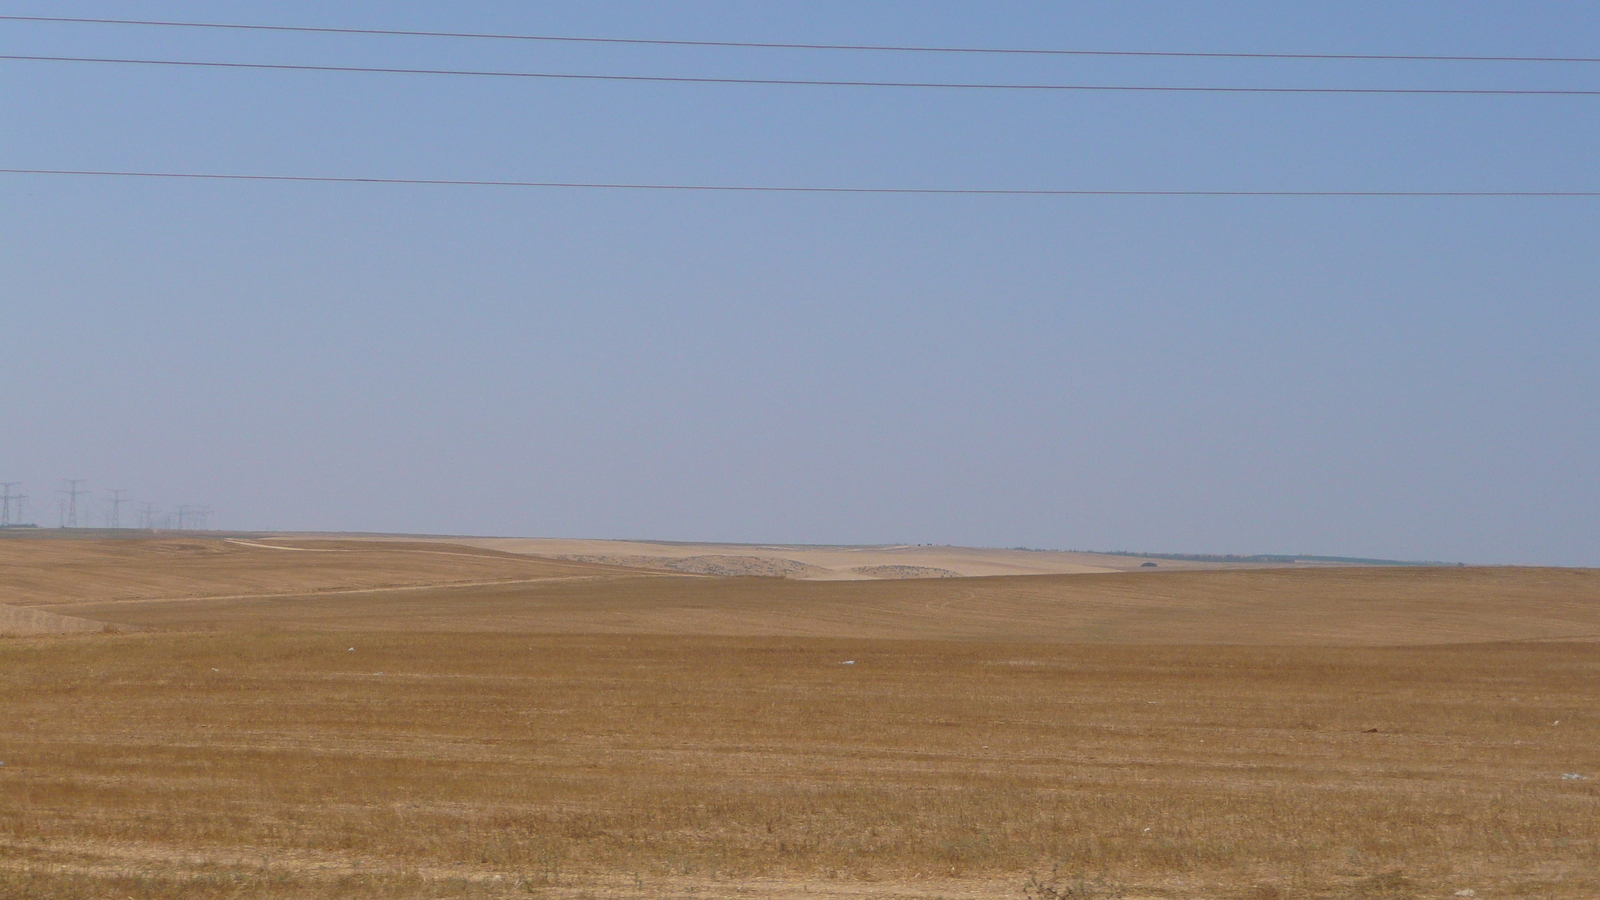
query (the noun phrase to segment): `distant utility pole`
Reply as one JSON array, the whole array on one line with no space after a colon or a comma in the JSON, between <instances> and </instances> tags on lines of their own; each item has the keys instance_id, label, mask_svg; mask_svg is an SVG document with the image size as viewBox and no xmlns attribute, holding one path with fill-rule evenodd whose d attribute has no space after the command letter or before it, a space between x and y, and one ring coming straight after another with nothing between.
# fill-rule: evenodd
<instances>
[{"instance_id":1,"label":"distant utility pole","mask_svg":"<svg viewBox=\"0 0 1600 900\"><path fill-rule=\"evenodd\" d=\"M17 501L16 520L20 523L21 515L20 503L21 495L14 495L12 489L22 483L18 482L7 482L0 485L4 492L0 494L0 527L5 527L13 524L13 500Z\"/></svg>"},{"instance_id":2,"label":"distant utility pole","mask_svg":"<svg viewBox=\"0 0 1600 900\"><path fill-rule=\"evenodd\" d=\"M145 502L140 504L142 506L141 515L141 519L142 527L148 530L154 530L155 526L154 509L154 503L150 502Z\"/></svg>"},{"instance_id":3,"label":"distant utility pole","mask_svg":"<svg viewBox=\"0 0 1600 900\"><path fill-rule=\"evenodd\" d=\"M214 512L211 508L194 505L181 505L176 507L178 519L177 530L207 530L209 521Z\"/></svg>"},{"instance_id":4,"label":"distant utility pole","mask_svg":"<svg viewBox=\"0 0 1600 900\"><path fill-rule=\"evenodd\" d=\"M62 524L63 527L78 527L77 508L77 498L90 492L85 489L80 489L79 485L83 483L84 479L63 479L69 485L69 489L63 489L57 492L67 495Z\"/></svg>"},{"instance_id":5,"label":"distant utility pole","mask_svg":"<svg viewBox=\"0 0 1600 900\"><path fill-rule=\"evenodd\" d=\"M117 529L121 528L120 521L120 507L122 503L127 502L123 496L128 492L126 489L107 489L112 496L111 505L111 510L108 524L110 528Z\"/></svg>"}]
</instances>

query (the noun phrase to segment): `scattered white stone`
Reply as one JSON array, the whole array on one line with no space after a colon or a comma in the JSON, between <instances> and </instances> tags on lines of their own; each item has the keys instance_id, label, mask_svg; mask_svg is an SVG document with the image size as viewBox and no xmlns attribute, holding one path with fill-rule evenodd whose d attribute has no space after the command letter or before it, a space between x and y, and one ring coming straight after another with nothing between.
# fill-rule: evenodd
<instances>
[{"instance_id":1,"label":"scattered white stone","mask_svg":"<svg viewBox=\"0 0 1600 900\"><path fill-rule=\"evenodd\" d=\"M1475 891L1471 889L1464 889L1455 892L1453 895L1457 897L1470 898L1476 897Z\"/></svg>"},{"instance_id":2,"label":"scattered white stone","mask_svg":"<svg viewBox=\"0 0 1600 900\"><path fill-rule=\"evenodd\" d=\"M355 648L354 647L350 647L347 652L354 652Z\"/></svg>"},{"instance_id":3,"label":"scattered white stone","mask_svg":"<svg viewBox=\"0 0 1600 900\"><path fill-rule=\"evenodd\" d=\"M854 665L856 661L852 660L848 660L841 663L841 665Z\"/></svg>"},{"instance_id":4,"label":"scattered white stone","mask_svg":"<svg viewBox=\"0 0 1600 900\"><path fill-rule=\"evenodd\" d=\"M1575 773L1566 773L1561 776L1563 780L1585 780L1583 775Z\"/></svg>"}]
</instances>

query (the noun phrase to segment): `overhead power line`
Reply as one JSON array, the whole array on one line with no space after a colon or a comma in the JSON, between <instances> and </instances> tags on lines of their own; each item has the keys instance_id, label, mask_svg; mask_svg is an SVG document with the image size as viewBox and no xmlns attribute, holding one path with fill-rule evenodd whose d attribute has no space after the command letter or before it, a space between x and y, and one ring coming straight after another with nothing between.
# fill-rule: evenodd
<instances>
[{"instance_id":1,"label":"overhead power line","mask_svg":"<svg viewBox=\"0 0 1600 900\"><path fill-rule=\"evenodd\" d=\"M0 16L0 21L111 25L299 33L444 38L589 44L634 45L688 47L955 54L1226 59L1387 61L1563 63L1600 63L1598 57L1387 54L1203 52L935 46L647 39L521 34L296 26L205 22L35 16Z\"/></svg>"},{"instance_id":2,"label":"overhead power line","mask_svg":"<svg viewBox=\"0 0 1600 900\"><path fill-rule=\"evenodd\" d=\"M1431 198L1600 198L1600 190L1529 191L1317 190L1176 190L927 188L681 184L671 183L581 182L318 176L139 171L0 168L0 174L275 182L482 187L749 193L995 196L1114 197L1255 197L1314 198L1318 197Z\"/></svg>"},{"instance_id":3,"label":"overhead power line","mask_svg":"<svg viewBox=\"0 0 1600 900\"><path fill-rule=\"evenodd\" d=\"M338 66L295 64L28 55L0 55L0 60L281 71L453 76L616 82L823 87L890 88L1080 92L1227 93L1252 94L1433 95L1576 96L1600 96L1600 90L1583 89L1406 88L1350 88L1077 84L789 79L676 76L625 75L388 67Z\"/></svg>"}]
</instances>

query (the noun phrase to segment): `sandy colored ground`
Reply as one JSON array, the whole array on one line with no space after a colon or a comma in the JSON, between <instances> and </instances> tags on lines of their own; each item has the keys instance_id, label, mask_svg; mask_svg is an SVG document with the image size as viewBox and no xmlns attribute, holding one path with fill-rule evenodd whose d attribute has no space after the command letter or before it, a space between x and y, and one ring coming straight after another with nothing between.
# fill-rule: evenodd
<instances>
[{"instance_id":1,"label":"sandy colored ground","mask_svg":"<svg viewBox=\"0 0 1600 900\"><path fill-rule=\"evenodd\" d=\"M1371 900L1466 897L1589 900L1600 890L1600 572L1544 569L1306 568L839 581L672 576L424 542L384 545L241 538L234 541L0 541L0 601L129 630L0 640L0 900L59 897L113 900L760 898Z\"/></svg>"},{"instance_id":2,"label":"sandy colored ground","mask_svg":"<svg viewBox=\"0 0 1600 900\"><path fill-rule=\"evenodd\" d=\"M12 637L99 631L105 630L105 623L61 615L40 609L0 605L0 637Z\"/></svg>"},{"instance_id":3,"label":"sandy colored ground","mask_svg":"<svg viewBox=\"0 0 1600 900\"><path fill-rule=\"evenodd\" d=\"M533 556L715 575L779 576L802 580L861 580L938 577L1099 573L1157 568L1163 570L1207 570L1245 567L1262 569L1263 565L1156 560L1108 554L936 546L848 546L764 545L630 541L507 538L451 538L453 543Z\"/></svg>"},{"instance_id":4,"label":"sandy colored ground","mask_svg":"<svg viewBox=\"0 0 1600 900\"><path fill-rule=\"evenodd\" d=\"M424 589L376 590L208 599L56 603L51 611L125 626L180 630L240 626L303 630L470 631L1007 640L1112 643L1394 646L1491 641L1600 639L1600 572L1510 568L1424 569L1382 567L1036 576L894 581L799 581L759 578L711 578L631 574Z\"/></svg>"}]
</instances>

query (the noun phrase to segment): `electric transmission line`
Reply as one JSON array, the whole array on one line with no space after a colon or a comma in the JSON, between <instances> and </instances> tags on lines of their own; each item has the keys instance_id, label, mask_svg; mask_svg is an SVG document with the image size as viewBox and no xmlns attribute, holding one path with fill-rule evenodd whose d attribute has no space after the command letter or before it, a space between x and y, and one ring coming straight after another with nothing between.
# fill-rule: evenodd
<instances>
[{"instance_id":1,"label":"electric transmission line","mask_svg":"<svg viewBox=\"0 0 1600 900\"><path fill-rule=\"evenodd\" d=\"M686 47L943 54L1221 59L1462 62L1511 63L1600 63L1600 57L1484 55L1373 54L1166 51L893 45L652 39L497 33L327 27L180 21L42 16L0 16L0 21L109 25L295 33L415 37L560 43Z\"/></svg>"},{"instance_id":2,"label":"electric transmission line","mask_svg":"<svg viewBox=\"0 0 1600 900\"><path fill-rule=\"evenodd\" d=\"M124 489L107 489L108 493L112 495L110 511L108 517L108 527L115 529L121 528L120 517L120 507L123 503L128 502L124 496L128 491Z\"/></svg>"},{"instance_id":3,"label":"electric transmission line","mask_svg":"<svg viewBox=\"0 0 1600 900\"><path fill-rule=\"evenodd\" d=\"M64 505L62 508L61 527L74 528L78 526L77 503L78 497L89 493L88 489L80 489L79 485L83 483L84 479L63 479L68 487L57 492L64 495L62 499Z\"/></svg>"},{"instance_id":4,"label":"electric transmission line","mask_svg":"<svg viewBox=\"0 0 1600 900\"><path fill-rule=\"evenodd\" d=\"M636 75L354 66L130 58L17 55L0 55L3 61L37 62L331 73L355 73L612 82L810 87L881 88L1054 92L1253 94L1520 96L1573 97L1600 96L1599 89L1444 88L1283 87L957 82L803 79Z\"/></svg>"},{"instance_id":5,"label":"electric transmission line","mask_svg":"<svg viewBox=\"0 0 1600 900\"><path fill-rule=\"evenodd\" d=\"M22 484L21 482L0 483L0 527L6 527L16 524L20 524L22 513L21 501L26 498L24 494L14 493L12 489Z\"/></svg>"},{"instance_id":6,"label":"electric transmission line","mask_svg":"<svg viewBox=\"0 0 1600 900\"><path fill-rule=\"evenodd\" d=\"M1214 197L1303 198L1587 198L1600 197L1600 190L1477 190L1197 190L977 188L914 188L603 182L581 182L363 177L101 170L0 168L0 174L307 183L480 187L760 193L899 195L1084 197Z\"/></svg>"}]
</instances>

